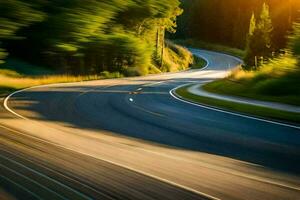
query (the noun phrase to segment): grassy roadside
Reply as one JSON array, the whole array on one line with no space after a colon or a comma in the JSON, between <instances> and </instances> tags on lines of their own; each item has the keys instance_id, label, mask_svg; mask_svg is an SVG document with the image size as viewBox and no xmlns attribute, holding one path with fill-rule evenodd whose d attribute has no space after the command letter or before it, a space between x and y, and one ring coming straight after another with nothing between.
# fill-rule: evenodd
<instances>
[{"instance_id":1,"label":"grassy roadside","mask_svg":"<svg viewBox=\"0 0 300 200\"><path fill-rule=\"evenodd\" d=\"M277 120L290 122L293 123L300 123L300 114L298 113L294 113L283 111L267 108L256 106L237 103L233 103L228 101L220 100L212 98L200 96L189 93L187 89L188 89L189 85L185 87L181 87L175 91L177 95L186 100L201 104L219 108L230 111L235 111L235 112L247 114L264 118Z\"/></svg>"},{"instance_id":2,"label":"grassy roadside","mask_svg":"<svg viewBox=\"0 0 300 200\"><path fill-rule=\"evenodd\" d=\"M203 90L213 93L224 95L236 96L241 97L258 100L265 101L276 102L280 103L293 105L300 106L300 97L297 95L286 95L282 96L270 95L266 95L257 93L251 90L251 84L248 82L237 82L228 78L226 78L209 83L203 86Z\"/></svg>"},{"instance_id":3,"label":"grassy roadside","mask_svg":"<svg viewBox=\"0 0 300 200\"><path fill-rule=\"evenodd\" d=\"M16 90L35 86L42 85L57 83L61 83L76 82L96 80L114 78L120 78L124 76L118 72L111 73L106 71L96 75L83 75L79 76L64 74L62 74L54 70L30 64L17 59L8 59L6 63L0 65L0 98ZM202 59L197 57L193 57L192 53L185 48L175 44L168 42L168 46L166 49L164 65L164 70L159 70L156 66L149 67L150 74L158 74L162 72L175 72L188 69L189 67L193 68L201 68L205 66L206 62Z\"/></svg>"},{"instance_id":4,"label":"grassy roadside","mask_svg":"<svg viewBox=\"0 0 300 200\"><path fill-rule=\"evenodd\" d=\"M24 77L20 78L8 77L0 75L0 96L2 96L12 92L16 90L34 86L50 84L55 83L79 82L81 81L96 80L100 79L105 77L95 76L81 76L61 75L57 75L41 77Z\"/></svg>"},{"instance_id":5,"label":"grassy roadside","mask_svg":"<svg viewBox=\"0 0 300 200\"><path fill-rule=\"evenodd\" d=\"M111 78L118 78L123 76L119 73L114 73L104 72L99 75L91 75L79 76L62 74L58 74L54 71L41 67L32 65L18 60L10 60L6 63L0 66L0 98L16 90L35 86L42 85L57 83L77 82L95 80Z\"/></svg>"},{"instance_id":6,"label":"grassy roadside","mask_svg":"<svg viewBox=\"0 0 300 200\"><path fill-rule=\"evenodd\" d=\"M181 45L193 48L197 48L214 51L227 54L238 57L239 58L243 58L245 55L245 51L241 49L234 48L218 44L209 43L202 41L190 39L185 39L187 40L175 40L174 42L180 45Z\"/></svg>"},{"instance_id":7,"label":"grassy roadside","mask_svg":"<svg viewBox=\"0 0 300 200\"><path fill-rule=\"evenodd\" d=\"M206 60L205 60L202 58L197 56L193 56L194 60L194 62L192 66L191 65L191 69L200 69L204 68L207 64Z\"/></svg>"},{"instance_id":8,"label":"grassy roadside","mask_svg":"<svg viewBox=\"0 0 300 200\"><path fill-rule=\"evenodd\" d=\"M218 80L210 83L203 86L203 89L209 92L225 95L237 96L266 101L276 102L293 105L300 106L300 81L299 83L300 71L296 59L289 55L286 55L272 60L268 63L263 65L259 70L253 71L244 71L240 69L234 70L229 76L224 79Z\"/></svg>"}]
</instances>

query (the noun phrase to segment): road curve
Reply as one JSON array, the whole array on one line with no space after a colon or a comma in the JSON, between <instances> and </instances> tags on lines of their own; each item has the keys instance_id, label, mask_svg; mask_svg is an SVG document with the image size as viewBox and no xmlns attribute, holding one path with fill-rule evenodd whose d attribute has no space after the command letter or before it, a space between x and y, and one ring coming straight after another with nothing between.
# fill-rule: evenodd
<instances>
[{"instance_id":1,"label":"road curve","mask_svg":"<svg viewBox=\"0 0 300 200\"><path fill-rule=\"evenodd\" d=\"M1 135L1 176L3 167L9 177L23 166L36 167L38 172L53 179L54 192L41 189L45 194L62 195L61 191L57 191L56 181L67 186L71 196L74 191L91 198L97 198L94 193L105 195L114 199L250 199L297 199L300 195L300 169L296 163L300 163L300 130L295 128L230 114L188 104L174 99L168 92L179 85L197 82L205 82L226 76L231 68L236 66L241 62L234 57L209 51L193 50L193 53L203 57L209 62L205 69L143 77L107 80L38 87L16 93L9 98L6 105L14 114L2 113L0 122L5 130ZM39 168L36 163L52 167L52 171L47 176L47 169ZM13 173L3 163L10 163ZM34 172L28 172L33 178L37 176ZM90 186L83 190L80 184ZM34 159L29 164L27 158ZM63 178L57 176L58 171ZM14 145L16 139L19 145Z\"/></svg>"}]
</instances>

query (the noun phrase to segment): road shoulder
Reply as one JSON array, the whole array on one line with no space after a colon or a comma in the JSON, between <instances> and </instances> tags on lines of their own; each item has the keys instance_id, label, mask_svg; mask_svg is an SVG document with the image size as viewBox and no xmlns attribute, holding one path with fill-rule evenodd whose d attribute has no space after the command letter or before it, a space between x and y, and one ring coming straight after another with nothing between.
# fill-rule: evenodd
<instances>
[{"instance_id":1,"label":"road shoulder","mask_svg":"<svg viewBox=\"0 0 300 200\"><path fill-rule=\"evenodd\" d=\"M227 97L223 97L220 95L213 94L199 90L199 92L190 92L201 86L193 84L191 85L187 85L176 88L171 91L172 96L185 101L216 109L220 109L227 112L232 112L237 114L246 115L250 117L256 117L259 119L268 120L276 122L281 122L285 124L290 124L293 126L299 127L300 122L300 118L299 107L294 111L296 112L291 112L293 106L283 105L280 110L274 108L277 104L270 103L271 106L267 106L269 103L259 104L262 101L257 101L250 103L252 101L244 101L244 103L242 99L235 99L235 101ZM216 98L221 97L223 98Z\"/></svg>"}]
</instances>

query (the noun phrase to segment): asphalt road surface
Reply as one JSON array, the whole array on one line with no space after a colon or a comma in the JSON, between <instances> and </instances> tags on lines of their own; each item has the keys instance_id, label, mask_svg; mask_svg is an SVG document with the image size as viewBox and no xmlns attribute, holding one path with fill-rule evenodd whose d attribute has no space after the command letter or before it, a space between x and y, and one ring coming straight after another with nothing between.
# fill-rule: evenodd
<instances>
[{"instance_id":1,"label":"asphalt road surface","mask_svg":"<svg viewBox=\"0 0 300 200\"><path fill-rule=\"evenodd\" d=\"M226 76L230 69L240 64L238 59L222 54L206 51L194 50L194 53L207 59L209 64L205 69L143 77L106 80L38 87L13 94L6 102L6 109L1 110L0 121L0 151L1 185L5 191L14 195L20 199L181 199L241 199L257 200L268 199L273 200L300 199L300 127L235 115L193 105L176 99L169 94L171 90L181 85L209 81Z\"/></svg>"}]
</instances>

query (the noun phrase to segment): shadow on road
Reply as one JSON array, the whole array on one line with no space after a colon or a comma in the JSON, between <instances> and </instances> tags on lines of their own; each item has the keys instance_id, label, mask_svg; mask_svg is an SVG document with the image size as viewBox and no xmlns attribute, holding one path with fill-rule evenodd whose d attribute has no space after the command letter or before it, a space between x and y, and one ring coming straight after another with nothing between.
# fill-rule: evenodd
<instances>
[{"instance_id":1,"label":"shadow on road","mask_svg":"<svg viewBox=\"0 0 300 200\"><path fill-rule=\"evenodd\" d=\"M151 87L151 82L155 83L161 80L148 80L148 85L141 86L142 81L135 80L126 84L118 86L104 87L95 85L46 88L26 91L18 94L11 99L11 107L19 113L27 117L56 122L64 122L68 126L82 129L103 130L130 137L153 142L175 148L179 148L228 157L261 165L273 169L300 174L300 169L298 165L300 161L300 134L299 130L245 118L239 117L202 108L187 104L174 99L168 94L169 90L179 85L199 80L200 79L174 79ZM201 79L202 82L209 79Z\"/></svg>"}]
</instances>

